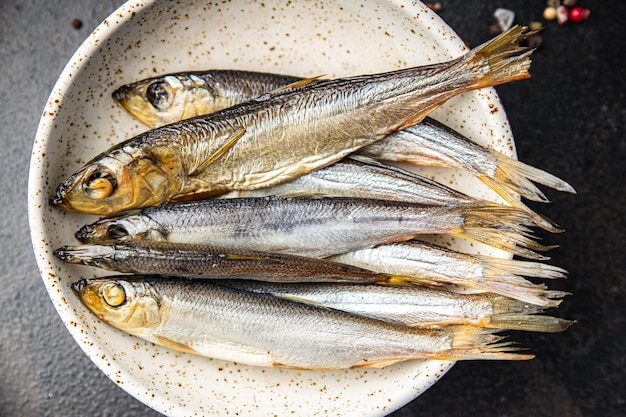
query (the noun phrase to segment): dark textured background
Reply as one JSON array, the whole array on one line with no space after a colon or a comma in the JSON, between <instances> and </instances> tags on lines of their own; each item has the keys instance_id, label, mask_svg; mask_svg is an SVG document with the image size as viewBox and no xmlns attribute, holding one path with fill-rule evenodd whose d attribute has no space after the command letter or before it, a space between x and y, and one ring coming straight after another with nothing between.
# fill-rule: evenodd
<instances>
[{"instance_id":1,"label":"dark textured background","mask_svg":"<svg viewBox=\"0 0 626 417\"><path fill-rule=\"evenodd\" d=\"M579 193L574 196L556 192L547 192L553 204L532 206L556 221L568 231L559 235L544 235L545 242L560 244L560 248L551 252L551 262L570 270L569 279L559 287L573 293L559 308L559 316L579 321L563 334L512 334L512 338L529 347L538 358L526 363L458 363L445 377L409 406L395 413L395 417L418 415L465 416L626 416L626 305L626 275L624 243L626 224L626 175L625 104L626 76L624 55L626 40L623 21L626 16L626 2L578 0L579 4L591 9L590 19L580 24L558 25L552 22L541 34L544 42L534 55L530 80L497 87L512 127L520 160L546 169L571 183ZM473 47L484 39L495 8L506 7L516 12L516 21L521 24L541 19L545 1L446 1L440 14L457 33Z\"/></svg>"},{"instance_id":2,"label":"dark textured background","mask_svg":"<svg viewBox=\"0 0 626 417\"><path fill-rule=\"evenodd\" d=\"M543 235L546 243L558 243L561 247L551 252L553 263L570 270L569 279L555 285L575 294L567 299L556 314L579 322L562 334L513 333L511 337L529 348L538 358L524 363L492 362L459 362L445 377L424 394L392 415L396 417L421 416L602 416L626 416L625 348L626 320L626 272L623 249L625 222L625 124L624 93L626 85L624 67L626 2L579 0L580 4L592 10L590 19L578 25L549 23L542 34L544 42L534 56L531 79L497 88L511 122L521 161L546 169L570 182L579 192L574 196L547 190L553 204L533 206L568 229L563 235ZM57 78L70 56L96 25L123 2L119 0L66 1L56 0L0 1L0 6L0 153L2 262L0 292L0 416L154 416L159 415L122 391L92 364L68 334L47 296L39 276L30 245L26 209L28 160L40 113ZM546 2L519 0L484 1L445 0L440 14L471 47L488 40L493 11L500 6L516 11L516 23L525 24L540 19ZM75 30L70 22L75 18L83 20L83 27Z\"/></svg>"}]
</instances>

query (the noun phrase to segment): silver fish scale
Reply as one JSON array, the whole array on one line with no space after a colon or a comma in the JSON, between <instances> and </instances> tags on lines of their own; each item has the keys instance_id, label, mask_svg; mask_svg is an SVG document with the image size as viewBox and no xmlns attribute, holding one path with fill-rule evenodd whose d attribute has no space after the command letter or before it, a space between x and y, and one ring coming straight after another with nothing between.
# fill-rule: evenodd
<instances>
[{"instance_id":1,"label":"silver fish scale","mask_svg":"<svg viewBox=\"0 0 626 417\"><path fill-rule=\"evenodd\" d=\"M269 352L276 362L309 369L313 363L318 368L345 368L359 364L365 358L373 362L401 357L417 357L451 350L451 339L446 333L426 330L416 330L342 312L294 302L269 295L236 290L212 285L178 281L154 281L150 283L161 299L162 328L155 331L161 336L169 336L173 341L180 337L179 332L183 331L188 335L203 335L232 342L236 345L251 346ZM187 324L184 331L181 323Z\"/></svg>"},{"instance_id":2,"label":"silver fish scale","mask_svg":"<svg viewBox=\"0 0 626 417\"><path fill-rule=\"evenodd\" d=\"M159 229L165 239L174 242L201 243L268 251L322 257L383 243L398 238L404 239L422 233L446 232L464 224L459 212L449 208L389 201L345 198L291 199L269 197L267 198L216 200L164 206L144 209L143 214L133 218L139 219L143 216L159 225ZM121 219L125 223L131 219Z\"/></svg>"}]
</instances>

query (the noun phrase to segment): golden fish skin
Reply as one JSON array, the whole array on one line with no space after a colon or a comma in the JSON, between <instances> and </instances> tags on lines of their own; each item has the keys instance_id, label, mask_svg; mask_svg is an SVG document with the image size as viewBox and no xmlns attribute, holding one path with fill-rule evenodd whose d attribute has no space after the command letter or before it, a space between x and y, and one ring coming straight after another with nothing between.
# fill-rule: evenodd
<instances>
[{"instance_id":1,"label":"golden fish skin","mask_svg":"<svg viewBox=\"0 0 626 417\"><path fill-rule=\"evenodd\" d=\"M480 146L466 137L427 116L423 121L402 131L395 132L376 142L360 149L357 153L381 161L406 162L418 165L460 168L476 176L513 206L524 207L515 193L534 201L548 202L547 197L533 182L564 192L575 193L574 188L564 181L542 170L532 167L493 150ZM139 82L119 88L113 96L130 114L151 128L187 118L211 113L252 99L262 94L301 80L296 77L273 74L239 71L227 71L214 70L196 73L172 74ZM185 103L184 108L172 105L165 109L151 103L155 100L147 91L151 88L160 90L166 88L170 102ZM185 78L195 78L215 79L226 78L228 82L184 82ZM161 87L171 77L182 79L169 84L181 84L185 88ZM261 190L249 191L235 191L230 194L260 196ZM226 96L229 100L220 100Z\"/></svg>"},{"instance_id":2,"label":"golden fish skin","mask_svg":"<svg viewBox=\"0 0 626 417\"><path fill-rule=\"evenodd\" d=\"M435 328L456 324L464 324L492 328L546 332L557 332L565 330L572 323L567 320L534 314L543 312L543 308L530 305L524 302L493 294L461 294L415 286L391 286L331 283L275 283L245 280L216 281L216 284L249 291L272 294L279 297L326 307L405 326L425 328Z\"/></svg>"},{"instance_id":3,"label":"golden fish skin","mask_svg":"<svg viewBox=\"0 0 626 417\"><path fill-rule=\"evenodd\" d=\"M494 151L476 144L464 136L427 116L423 121L402 131L396 132L356 152L381 161L404 162L425 166L457 167L466 170L483 181L512 205L520 205L515 193L534 201L548 202L547 198L537 187L525 180L525 178L560 191L575 193L574 189L564 181L546 172L511 159ZM209 70L211 71L178 73L147 79L120 87L113 94L114 100L138 120L152 129L188 118L212 113L252 99L263 94L302 80L298 77L267 73L231 70ZM256 191L249 191L253 196Z\"/></svg>"},{"instance_id":4,"label":"golden fish skin","mask_svg":"<svg viewBox=\"0 0 626 417\"><path fill-rule=\"evenodd\" d=\"M256 198L208 200L152 207L104 219L83 227L75 235L82 243L106 243L131 240L150 240L213 245L316 257L324 257L393 242L403 241L425 234L448 234L482 242L522 256L543 259L534 250L549 249L527 236L526 225L532 225L532 219L526 212L510 207L494 204L465 207L453 207L381 200L348 198L267 198Z\"/></svg>"},{"instance_id":5,"label":"golden fish skin","mask_svg":"<svg viewBox=\"0 0 626 417\"><path fill-rule=\"evenodd\" d=\"M462 57L444 63L373 75L318 82L270 95L208 115L185 120L155 129L121 143L90 162L59 185L50 204L61 209L90 214L110 214L129 209L162 204L168 201L204 197L229 191L261 188L276 185L338 161L347 155L392 133L417 123L451 97L470 90L499 84L528 77L531 50L519 47L519 42L527 37L526 28L514 27L496 38L472 50Z\"/></svg>"},{"instance_id":6,"label":"golden fish skin","mask_svg":"<svg viewBox=\"0 0 626 417\"><path fill-rule=\"evenodd\" d=\"M98 267L118 272L145 275L156 275L179 276L196 279L240 279L276 282L325 282L384 283L395 278L387 274L372 272L361 268L326 260L301 256L220 247L198 244L143 241L120 242L112 245L96 245L66 246L55 250L55 255L66 262Z\"/></svg>"},{"instance_id":7,"label":"golden fish skin","mask_svg":"<svg viewBox=\"0 0 626 417\"><path fill-rule=\"evenodd\" d=\"M442 330L418 329L386 323L381 321L267 295L213 285L208 282L132 276L118 276L83 280L73 284L72 288L83 304L104 321L119 329L152 342L181 351L250 365L284 367L303 369L342 369L358 367L382 367L398 362L414 359L462 360L467 359L503 359L514 360L529 359L533 356L514 352L515 348L503 342L492 331L472 326L451 326Z\"/></svg>"},{"instance_id":8,"label":"golden fish skin","mask_svg":"<svg viewBox=\"0 0 626 417\"><path fill-rule=\"evenodd\" d=\"M212 113L244 102L268 92L302 80L298 77L250 71L228 70L212 70L201 72L184 72L146 79L122 86L113 92L112 98L131 115L149 127L154 128L196 116Z\"/></svg>"}]
</instances>

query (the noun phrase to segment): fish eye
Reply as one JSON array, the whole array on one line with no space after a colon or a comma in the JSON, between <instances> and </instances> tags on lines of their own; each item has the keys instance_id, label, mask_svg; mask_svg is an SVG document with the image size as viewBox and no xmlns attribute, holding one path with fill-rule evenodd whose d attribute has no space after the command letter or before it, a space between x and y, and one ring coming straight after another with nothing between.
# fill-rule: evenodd
<instances>
[{"instance_id":1,"label":"fish eye","mask_svg":"<svg viewBox=\"0 0 626 417\"><path fill-rule=\"evenodd\" d=\"M157 81L150 84L147 89L146 94L149 103L157 109L162 110L167 109L171 104L170 94L169 94L166 83L161 81Z\"/></svg>"},{"instance_id":2,"label":"fish eye","mask_svg":"<svg viewBox=\"0 0 626 417\"><path fill-rule=\"evenodd\" d=\"M121 285L112 283L103 286L101 292L103 300L111 307L118 307L126 302L126 294L124 289Z\"/></svg>"},{"instance_id":3,"label":"fish eye","mask_svg":"<svg viewBox=\"0 0 626 417\"><path fill-rule=\"evenodd\" d=\"M129 233L125 227L121 225L117 224L113 224L108 227L107 232L108 236L112 239L117 240L123 239L129 235Z\"/></svg>"},{"instance_id":4,"label":"fish eye","mask_svg":"<svg viewBox=\"0 0 626 417\"><path fill-rule=\"evenodd\" d=\"M95 199L103 199L111 195L115 190L117 186L117 181L112 173L106 169L97 169L83 181L83 188L88 197Z\"/></svg>"}]
</instances>

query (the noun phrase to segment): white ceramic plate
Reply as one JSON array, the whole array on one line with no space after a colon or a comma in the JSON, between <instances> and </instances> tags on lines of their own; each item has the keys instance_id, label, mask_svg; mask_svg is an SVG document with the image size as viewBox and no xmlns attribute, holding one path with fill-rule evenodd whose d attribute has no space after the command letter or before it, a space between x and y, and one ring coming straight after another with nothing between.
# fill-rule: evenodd
<instances>
[{"instance_id":1,"label":"white ceramic plate","mask_svg":"<svg viewBox=\"0 0 626 417\"><path fill-rule=\"evenodd\" d=\"M52 254L55 248L76 242L73 235L78 228L96 218L52 209L47 201L59 183L99 152L146 129L113 104L110 93L121 84L168 72L217 68L257 70L304 76L343 76L387 71L405 67L440 62L461 55L466 49L462 41L437 15L419 2L371 0L366 1L244 1L212 2L195 0L191 1L130 1L110 16L86 40L67 65L52 92L40 123L32 154L29 184L29 212L32 240L43 281L66 327L92 361L119 386L152 408L170 416L205 415L333 415L337 416L386 415L424 392L452 366L451 362L413 361L379 370L359 370L315 372L259 368L179 353L133 338L99 321L73 296L69 284L82 278L106 274L95 269L61 263ZM514 144L506 117L494 89L485 89L455 98L434 114L441 121L481 143L515 156ZM477 181L453 170L427 170L428 174L478 197L495 197ZM451 242L456 248L493 254L493 249Z\"/></svg>"}]
</instances>

